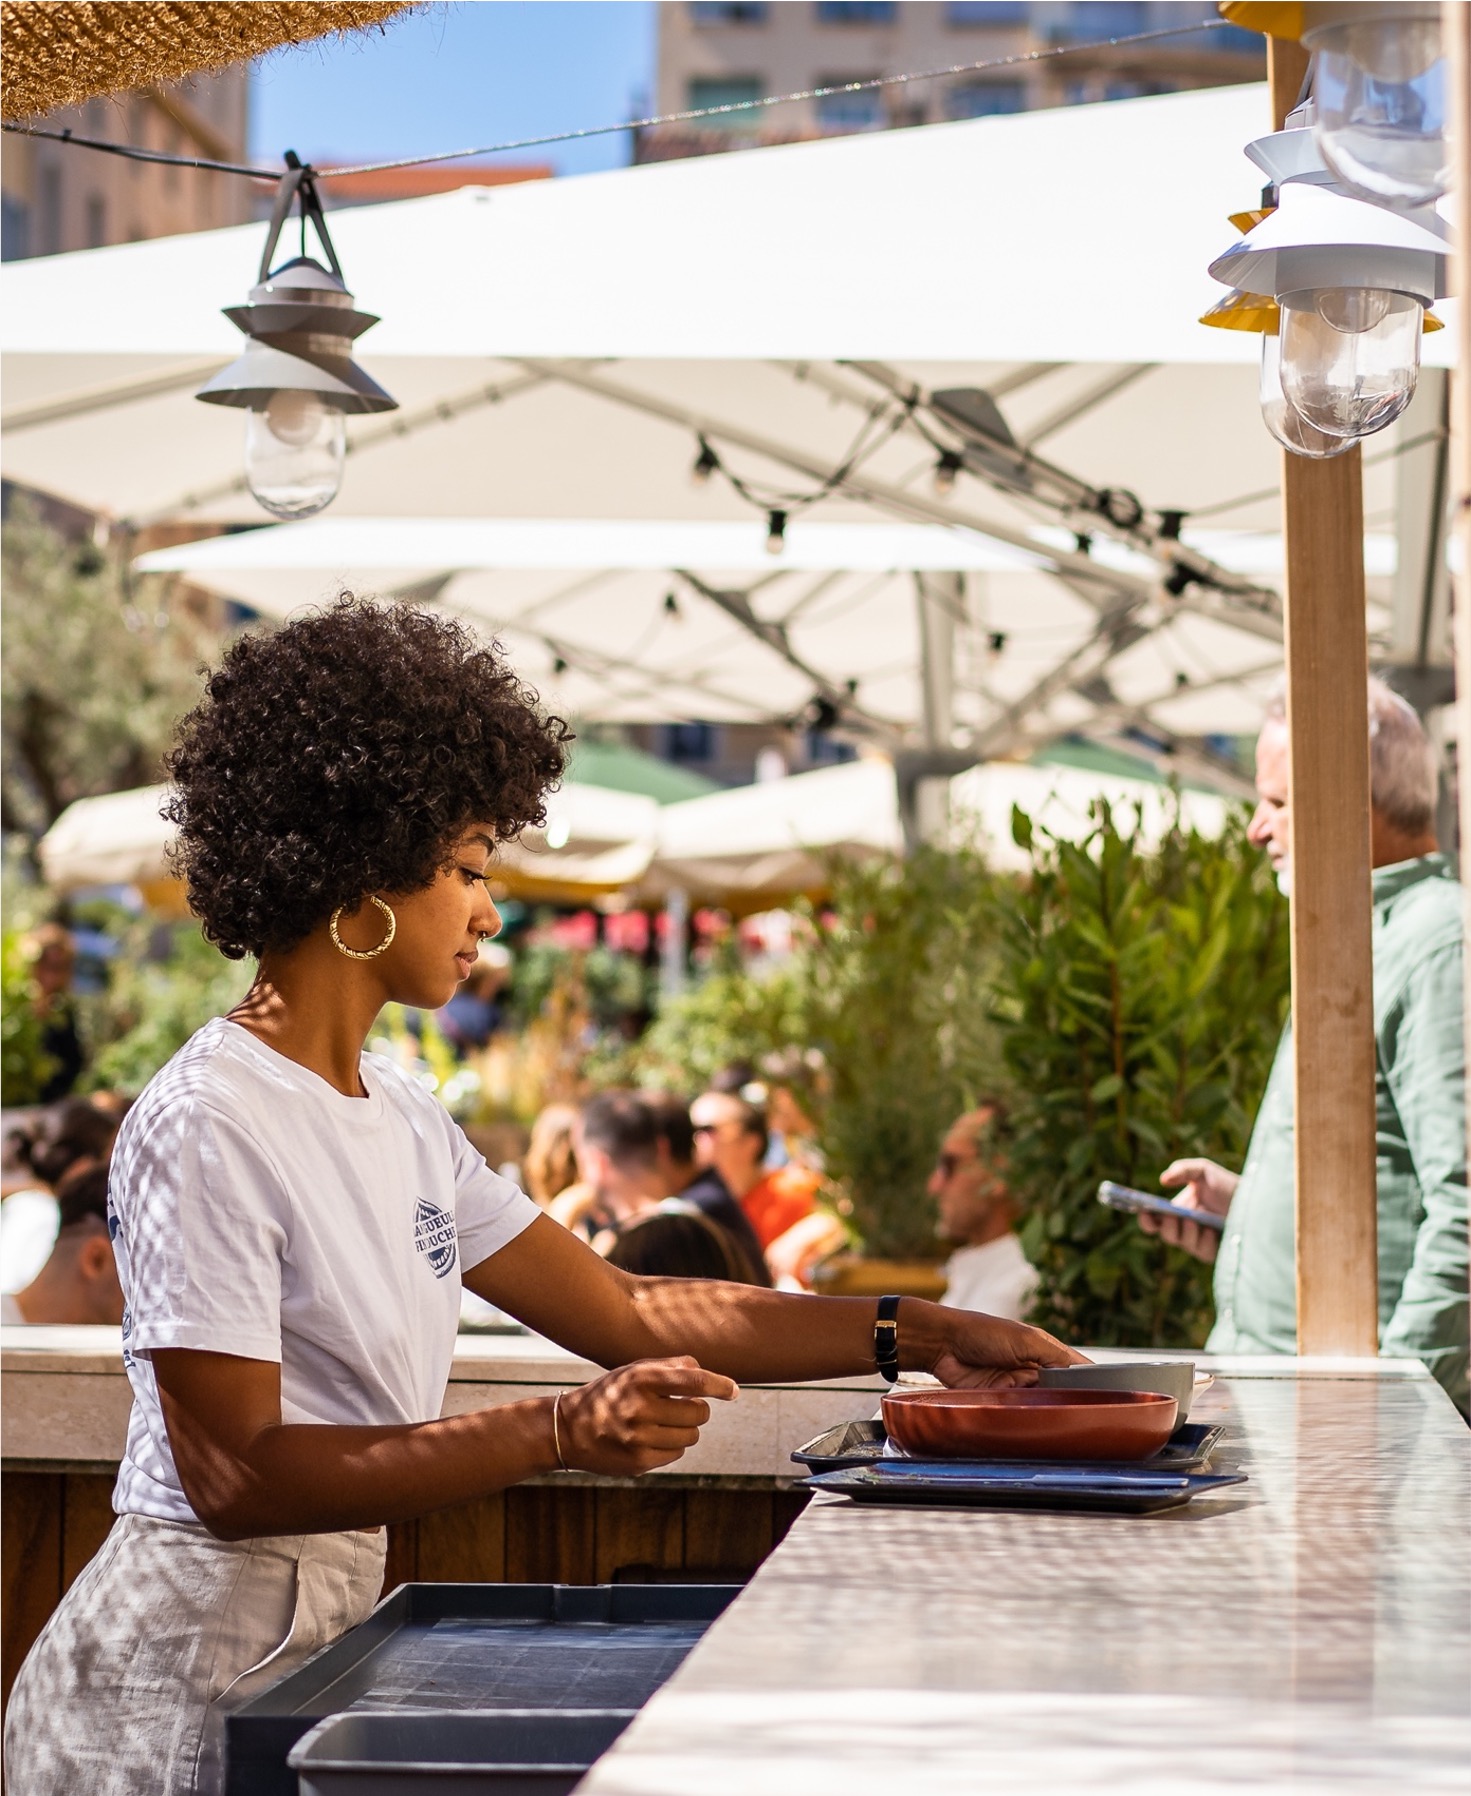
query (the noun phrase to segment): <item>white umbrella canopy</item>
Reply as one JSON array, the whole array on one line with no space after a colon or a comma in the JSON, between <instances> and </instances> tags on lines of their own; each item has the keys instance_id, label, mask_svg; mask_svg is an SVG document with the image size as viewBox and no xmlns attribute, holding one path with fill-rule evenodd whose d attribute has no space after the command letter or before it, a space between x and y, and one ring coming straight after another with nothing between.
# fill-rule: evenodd
<instances>
[{"instance_id":1,"label":"white umbrella canopy","mask_svg":"<svg viewBox=\"0 0 1471 1796\"><path fill-rule=\"evenodd\" d=\"M824 888L830 856L857 858L897 854L904 845L894 768L882 759L865 759L753 786L724 790L662 806L643 796L570 781L549 797L547 825L497 850L497 875L516 895L580 901L617 893L650 902L678 887L694 897L744 908ZM1173 800L1164 787L1067 768L993 765L958 776L950 785L958 832L974 840L998 869L1024 870L1028 863L1011 839L1011 808L1018 805L1041 827L1072 841L1088 834L1090 805L1099 797L1139 810L1147 840L1157 840L1173 811ZM62 894L98 885L133 884L170 910L182 909L168 857L175 831L159 814L169 788L160 785L75 801L39 843L47 883ZM1224 801L1188 791L1181 800L1185 820L1212 834L1221 830Z\"/></svg>"},{"instance_id":2,"label":"white umbrella canopy","mask_svg":"<svg viewBox=\"0 0 1471 1796\"><path fill-rule=\"evenodd\" d=\"M929 414L896 406L893 389L979 386L997 395L1015 439L1088 482L1196 515L1185 529L1274 529L1278 455L1256 412L1253 338L1195 322L1219 292L1203 270L1260 181L1240 149L1267 116L1263 89L1183 94L778 148L508 189L479 189L337 214L332 225L349 282L383 321L360 345L363 364L403 402L398 414L349 421L350 462L332 517L746 523L789 493L801 524L938 523L1016 546L1069 522L966 472L948 500L934 497ZM7 265L2 272L6 475L130 521L261 522L240 475L241 420L190 395L239 341L219 313L251 280L261 226ZM205 580L277 614L330 589L332 574L374 589L452 577L439 600L495 629L560 705L592 718L784 716L810 698L814 683L708 604L661 612L668 586L647 564L613 555L602 577L572 556L467 569L437 555L413 570L358 551L339 566L216 571ZM1074 560L1064 582L1037 572L968 569L956 728L987 728L1016 707L1041 739L1098 718L1100 685L1075 666L1117 591ZM1264 682L1241 679L1275 657L1271 620L1220 618L1216 599L1192 590L1179 603L1153 600L1103 658L1114 706L1175 730L1251 728ZM751 599L762 622L798 615L801 656L875 712L911 726L919 715L918 638L912 582L840 565L834 585L814 562L806 588L786 571ZM702 429L756 497L688 480ZM1132 569L1133 593L1160 578L1160 561L1117 554L1097 535L1095 564ZM1369 470L1367 510L1393 516L1393 467ZM858 468L834 491L825 482L863 443ZM1449 347L1450 330L1426 341L1429 356Z\"/></svg>"}]
</instances>

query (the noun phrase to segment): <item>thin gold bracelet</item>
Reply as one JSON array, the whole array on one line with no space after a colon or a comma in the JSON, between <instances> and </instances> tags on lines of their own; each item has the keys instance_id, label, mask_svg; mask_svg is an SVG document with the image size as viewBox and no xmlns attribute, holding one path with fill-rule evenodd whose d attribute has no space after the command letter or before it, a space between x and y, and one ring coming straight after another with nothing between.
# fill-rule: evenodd
<instances>
[{"instance_id":1,"label":"thin gold bracelet","mask_svg":"<svg viewBox=\"0 0 1471 1796\"><path fill-rule=\"evenodd\" d=\"M554 1445L560 1469L565 1471L570 1469L565 1458L560 1440L559 1421L559 1410L561 1397L564 1393L560 1391L554 1396L553 1414L552 1418L553 1426Z\"/></svg>"}]
</instances>

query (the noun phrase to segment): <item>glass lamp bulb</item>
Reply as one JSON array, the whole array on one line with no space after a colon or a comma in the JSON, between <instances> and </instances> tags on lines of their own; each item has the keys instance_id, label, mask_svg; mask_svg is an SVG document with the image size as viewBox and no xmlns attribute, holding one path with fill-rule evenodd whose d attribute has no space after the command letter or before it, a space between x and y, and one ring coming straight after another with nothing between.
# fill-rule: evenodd
<instances>
[{"instance_id":1,"label":"glass lamp bulb","mask_svg":"<svg viewBox=\"0 0 1471 1796\"><path fill-rule=\"evenodd\" d=\"M1446 82L1438 13L1406 4L1390 16L1360 23L1344 21L1312 34L1317 143L1328 169L1360 197L1401 210L1427 205L1445 193L1451 179L1446 141Z\"/></svg>"},{"instance_id":2,"label":"glass lamp bulb","mask_svg":"<svg viewBox=\"0 0 1471 1796\"><path fill-rule=\"evenodd\" d=\"M1413 396L1418 378L1423 308L1413 296L1381 289L1319 288L1281 295L1280 365L1282 389L1289 404L1308 423L1328 435L1356 440L1383 429L1404 411Z\"/></svg>"},{"instance_id":3,"label":"glass lamp bulb","mask_svg":"<svg viewBox=\"0 0 1471 1796\"><path fill-rule=\"evenodd\" d=\"M1272 334L1263 334L1259 392L1263 419L1271 435L1286 448L1296 454L1315 459L1325 459L1347 451L1352 446L1350 438L1329 436L1307 422L1289 403L1282 389L1280 361L1280 338Z\"/></svg>"},{"instance_id":4,"label":"glass lamp bulb","mask_svg":"<svg viewBox=\"0 0 1471 1796\"><path fill-rule=\"evenodd\" d=\"M285 389L273 393L264 409L247 414L245 469L250 491L265 510L282 519L291 520L312 516L330 503L340 489L345 457L345 417L342 411L309 392Z\"/></svg>"}]
</instances>

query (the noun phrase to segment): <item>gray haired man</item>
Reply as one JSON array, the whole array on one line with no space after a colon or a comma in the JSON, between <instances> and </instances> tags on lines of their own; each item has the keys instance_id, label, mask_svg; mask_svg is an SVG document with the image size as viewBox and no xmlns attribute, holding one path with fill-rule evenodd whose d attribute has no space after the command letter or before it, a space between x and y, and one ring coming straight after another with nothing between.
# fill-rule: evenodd
<instances>
[{"instance_id":1,"label":"gray haired man","mask_svg":"<svg viewBox=\"0 0 1471 1796\"><path fill-rule=\"evenodd\" d=\"M1421 1359L1464 1412L1468 1402L1467 1186L1462 1002L1463 900L1448 860L1437 851L1434 817L1436 778L1433 753L1414 711L1381 681L1370 679L1374 1005L1376 1061L1379 1322L1382 1353ZM1206 1159L1178 1159L1161 1174L1161 1185L1180 1189L1179 1202L1226 1217L1223 1235L1196 1224L1141 1218L1141 1225L1206 1260L1215 1259L1216 1324L1206 1346L1215 1353L1294 1353L1296 1349L1295 1228L1291 1022L1281 1040L1240 1176ZM1266 852L1284 892L1290 891L1287 730L1284 705L1271 706L1257 745L1257 802L1249 838Z\"/></svg>"}]
</instances>

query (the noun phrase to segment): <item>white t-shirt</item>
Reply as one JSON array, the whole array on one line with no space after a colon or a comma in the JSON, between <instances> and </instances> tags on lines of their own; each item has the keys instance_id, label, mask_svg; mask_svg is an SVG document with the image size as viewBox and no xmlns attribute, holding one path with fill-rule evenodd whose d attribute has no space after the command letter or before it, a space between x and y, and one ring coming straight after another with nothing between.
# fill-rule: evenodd
<instances>
[{"instance_id":1,"label":"white t-shirt","mask_svg":"<svg viewBox=\"0 0 1471 1796\"><path fill-rule=\"evenodd\" d=\"M26 1289L49 1260L57 1239L60 1213L59 1202L49 1190L28 1188L15 1191L0 1203L0 1292L8 1294Z\"/></svg>"},{"instance_id":2,"label":"white t-shirt","mask_svg":"<svg viewBox=\"0 0 1471 1796\"><path fill-rule=\"evenodd\" d=\"M1012 1231L982 1245L963 1248L952 1255L946 1266L947 1288L941 1301L947 1306L984 1313L1010 1320L1024 1320L1039 1285L1037 1271L1026 1258L1018 1236Z\"/></svg>"},{"instance_id":3,"label":"white t-shirt","mask_svg":"<svg viewBox=\"0 0 1471 1796\"><path fill-rule=\"evenodd\" d=\"M279 1362L284 1423L410 1424L439 1416L454 1350L463 1272L500 1250L542 1213L529 1198L489 1168L440 1103L388 1059L365 1053L360 1066L367 1097L350 1098L234 1023L219 1018L203 1027L151 1081L124 1121L114 1153L109 1193L110 1223L124 1297L123 1352L134 1395L127 1444L114 1493L115 1510L186 1521L195 1519L173 1464L149 1355L157 1348L191 1348Z\"/></svg>"}]
</instances>

